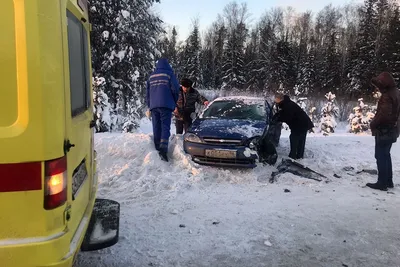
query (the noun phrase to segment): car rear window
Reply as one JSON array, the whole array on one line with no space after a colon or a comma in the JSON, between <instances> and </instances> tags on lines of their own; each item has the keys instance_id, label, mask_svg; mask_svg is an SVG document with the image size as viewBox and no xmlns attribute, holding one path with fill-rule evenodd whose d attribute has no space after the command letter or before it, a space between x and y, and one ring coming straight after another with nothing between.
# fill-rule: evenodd
<instances>
[{"instance_id":1,"label":"car rear window","mask_svg":"<svg viewBox=\"0 0 400 267\"><path fill-rule=\"evenodd\" d=\"M262 102L258 103L254 102L236 101L215 101L205 110L202 117L205 118L219 118L230 119L253 120L266 120L266 115L265 106Z\"/></svg>"},{"instance_id":2,"label":"car rear window","mask_svg":"<svg viewBox=\"0 0 400 267\"><path fill-rule=\"evenodd\" d=\"M71 12L67 11L68 25L68 42L69 54L70 76L71 114L74 116L78 115L87 110L90 105L90 83L89 78L88 47L87 32L83 25Z\"/></svg>"}]
</instances>

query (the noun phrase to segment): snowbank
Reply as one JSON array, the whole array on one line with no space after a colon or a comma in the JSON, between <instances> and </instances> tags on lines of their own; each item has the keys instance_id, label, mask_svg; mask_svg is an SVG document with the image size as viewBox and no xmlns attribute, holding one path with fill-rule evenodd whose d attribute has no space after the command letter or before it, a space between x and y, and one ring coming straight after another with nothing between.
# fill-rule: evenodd
<instances>
[{"instance_id":1,"label":"snowbank","mask_svg":"<svg viewBox=\"0 0 400 267\"><path fill-rule=\"evenodd\" d=\"M98 154L99 182L99 195L117 200L121 203L121 217L120 242L114 247L96 252L80 254L75 267L127 266L308 266L400 266L398 230L400 191L398 187L388 193L373 191L363 187L366 182L376 181L376 176L356 172L366 169L375 169L374 142L372 136L359 136L343 133L325 137L320 134L309 135L303 164L328 176L322 183L289 174L280 174L275 184L269 184L269 178L275 167L259 166L253 170L222 169L196 165L182 150L182 136L173 136L170 146L171 163L161 162L153 146L147 123L143 123L139 134L96 134L96 147ZM395 179L400 176L400 146L397 142L392 150ZM289 153L288 132L284 132L278 151L281 158Z\"/></svg>"}]
</instances>

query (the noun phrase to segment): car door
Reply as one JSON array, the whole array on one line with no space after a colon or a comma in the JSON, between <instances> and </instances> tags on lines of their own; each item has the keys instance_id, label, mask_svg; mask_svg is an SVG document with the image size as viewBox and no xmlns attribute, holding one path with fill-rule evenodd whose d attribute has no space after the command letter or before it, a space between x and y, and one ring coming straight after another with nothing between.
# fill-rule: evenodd
<instances>
[{"instance_id":1,"label":"car door","mask_svg":"<svg viewBox=\"0 0 400 267\"><path fill-rule=\"evenodd\" d=\"M69 65L66 70L69 74L69 87L66 88L66 98L68 103L66 105L66 132L67 136L64 149L67 156L67 162L69 185L68 197L70 205L69 228L76 231L84 215L90 199L93 179L92 167L93 147L93 131L90 126L93 117L90 82L89 29L88 23L77 18L82 16L78 10L72 9L67 11L68 60Z\"/></svg>"}]
</instances>

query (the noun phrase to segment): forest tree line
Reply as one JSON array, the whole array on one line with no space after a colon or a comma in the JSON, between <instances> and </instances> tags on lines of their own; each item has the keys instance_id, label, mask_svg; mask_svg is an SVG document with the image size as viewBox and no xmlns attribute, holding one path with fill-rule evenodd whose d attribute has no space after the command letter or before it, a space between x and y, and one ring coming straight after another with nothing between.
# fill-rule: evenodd
<instances>
[{"instance_id":1,"label":"forest tree line","mask_svg":"<svg viewBox=\"0 0 400 267\"><path fill-rule=\"evenodd\" d=\"M234 90L245 94L282 92L298 96L323 96L330 91L338 97L355 100L361 97L368 99L372 96L370 78L382 71L391 71L399 85L400 74L400 16L399 5L393 0L365 0L361 5L351 4L340 7L328 5L317 13L309 12L300 13L292 8L272 8L254 23L250 23L250 13L245 3L232 2L225 7L205 33L200 31L199 21L194 21L189 35L184 42L178 41L178 32L176 27L168 27L151 8L158 1L152 0L131 1L127 0L112 0L108 1L90 0L90 14L93 27L92 38L93 75L102 83L96 82L96 103L102 111L105 105L109 105L109 127L128 130L135 127L137 122L143 115L145 108L145 81L153 69L157 58L167 57L179 78L186 77L193 79L196 87L200 89L223 90L227 92Z\"/></svg>"}]
</instances>

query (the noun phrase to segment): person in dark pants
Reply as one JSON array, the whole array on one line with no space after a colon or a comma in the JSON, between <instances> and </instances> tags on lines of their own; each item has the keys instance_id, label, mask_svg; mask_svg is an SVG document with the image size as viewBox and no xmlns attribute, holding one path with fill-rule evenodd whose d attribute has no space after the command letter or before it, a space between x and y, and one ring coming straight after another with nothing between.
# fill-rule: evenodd
<instances>
[{"instance_id":1,"label":"person in dark pants","mask_svg":"<svg viewBox=\"0 0 400 267\"><path fill-rule=\"evenodd\" d=\"M175 109L174 113L176 120L176 134L181 134L186 131L191 126L192 122L192 113L194 113L196 108L196 103L201 104L207 106L209 102L206 98L202 96L197 90L193 88L193 83L190 79L184 78L180 80L181 87L180 91L176 109Z\"/></svg>"},{"instance_id":2,"label":"person in dark pants","mask_svg":"<svg viewBox=\"0 0 400 267\"><path fill-rule=\"evenodd\" d=\"M175 75L167 59L163 58L158 60L155 71L150 76L147 82L147 105L151 113L155 148L157 149L162 160L168 161L167 152L168 154L168 145L170 134L170 129L172 117L172 112L174 111L179 95L179 85Z\"/></svg>"},{"instance_id":3,"label":"person in dark pants","mask_svg":"<svg viewBox=\"0 0 400 267\"><path fill-rule=\"evenodd\" d=\"M399 134L400 93L396 86L396 84L391 74L387 72L383 72L379 76L372 79L371 84L382 93L379 100L376 114L370 125L373 137L375 135L375 157L377 162L378 174L378 181L375 183L367 183L367 186L371 188L385 191L389 188L393 188L394 186L393 180L392 163L390 151L393 143L397 141Z\"/></svg>"},{"instance_id":4,"label":"person in dark pants","mask_svg":"<svg viewBox=\"0 0 400 267\"><path fill-rule=\"evenodd\" d=\"M288 95L278 94L275 97L275 102L277 105L279 111L274 115L273 122L282 122L286 123L289 127L291 131L290 138L290 152L289 157L293 159L300 159L304 157L304 153L306 141L307 132L312 129L314 125L309 117L302 108L291 100Z\"/></svg>"}]
</instances>

